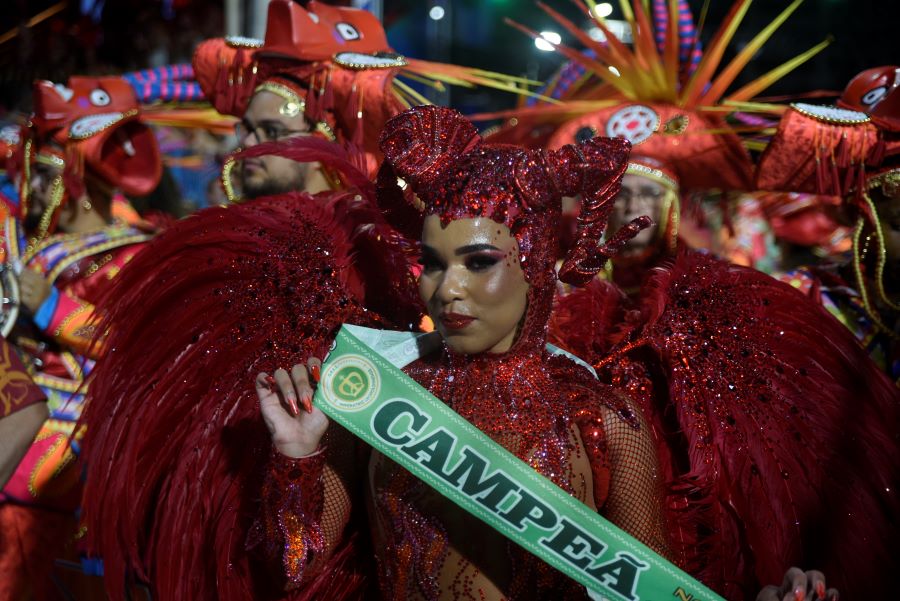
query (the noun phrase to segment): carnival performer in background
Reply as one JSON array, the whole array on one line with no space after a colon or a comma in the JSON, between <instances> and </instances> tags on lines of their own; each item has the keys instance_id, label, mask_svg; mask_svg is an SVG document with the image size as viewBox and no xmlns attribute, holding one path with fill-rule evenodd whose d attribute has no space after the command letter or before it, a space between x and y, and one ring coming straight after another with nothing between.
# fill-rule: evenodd
<instances>
[{"instance_id":1,"label":"carnival performer in background","mask_svg":"<svg viewBox=\"0 0 900 601\"><path fill-rule=\"evenodd\" d=\"M820 303L851 330L872 358L896 382L900 382L900 292L897 288L900 274L900 250L897 215L900 207L900 70L895 65L865 70L850 82L835 107L796 103L787 110L769 147L761 159L757 177L760 187L771 190L820 194L839 202L846 220L853 224L852 252L821 264L805 266L787 273L782 278Z\"/></svg>"},{"instance_id":2,"label":"carnival performer in background","mask_svg":"<svg viewBox=\"0 0 900 601\"><path fill-rule=\"evenodd\" d=\"M429 103L398 76L407 75L436 87L455 82L522 93L518 78L447 64L419 60L396 54L388 43L382 26L371 13L312 1L303 6L286 0L270 1L265 41L242 38L212 39L200 45L194 55L194 72L206 95L218 111L241 119L236 128L239 144L245 148L267 141L273 142L300 135L314 135L363 149L368 172L373 175L381 159L376 140L386 120L409 106ZM234 160L227 163L222 177L229 199L251 198L301 189L311 193L342 188L342 183L314 164L299 163L275 156L246 158L238 173L239 190L234 190L231 175Z\"/></svg>"},{"instance_id":3,"label":"carnival performer in background","mask_svg":"<svg viewBox=\"0 0 900 601\"><path fill-rule=\"evenodd\" d=\"M417 107L388 122L382 144L386 160L379 179L379 202L389 219L410 236L421 229L423 270L418 288L443 344L404 369L411 377L478 428L562 488L662 554L669 555L669 536L663 516L661 483L652 432L641 410L618 389L598 383L587 369L568 358L552 355L545 349L547 325L556 288L556 258L562 195L581 195L583 208L575 241L557 276L577 286L592 281L607 258L650 221L642 216L601 245L599 241L627 163L628 142L599 137L549 153L483 143L472 125L451 109ZM315 576L334 543L335 520L346 513L349 493L334 484L365 479L382 599L501 599L586 598L584 589L481 524L376 451L364 476L335 477L335 447L319 442L337 428L310 401L320 361L313 357L307 363L256 376L256 389L275 450L264 490L265 509L260 520L269 552L280 557L291 580L298 583ZM809 583L810 598L837 598L817 580ZM416 200L397 188L397 176L405 181ZM798 573L784 579L794 593Z\"/></svg>"},{"instance_id":4,"label":"carnival performer in background","mask_svg":"<svg viewBox=\"0 0 900 601\"><path fill-rule=\"evenodd\" d=\"M18 283L22 305L29 314L11 334L12 340L34 362L34 379L49 398L50 416L3 492L0 514L6 543L2 548L6 592L14 597L29 593L40 599L50 594L52 561L70 552L77 525L75 513L81 494L80 474L74 458L85 427L76 427L84 399L83 381L100 349L93 345L95 305L120 270L153 234L113 220L110 201L116 189L137 195L151 191L159 178L161 165L153 133L141 123L139 107L132 88L120 78L73 77L64 85L44 81L34 84L34 112L18 158L19 209L25 232L24 248L11 236L6 237L7 265L19 266Z\"/></svg>"},{"instance_id":5,"label":"carnival performer in background","mask_svg":"<svg viewBox=\"0 0 900 601\"><path fill-rule=\"evenodd\" d=\"M460 67L420 62L393 54L379 22L367 11L276 0L270 3L266 41L252 49L246 40L209 42L198 49L194 63L196 77L217 109L240 117L245 150L225 166L224 183L234 201L240 188L248 201L198 213L178 223L152 243L152 252L136 259L123 275L108 314L109 351L95 371L85 420L91 425L83 445L88 468L84 510L89 548L104 559L108 595L121 599L125 577L147 581L156 599L244 598L255 595L297 598L338 598L361 587L353 536L318 579L292 592L246 549L260 473L258 467L270 454L254 393L244 385L246 374L291 363L307 348L324 348L328 336L344 321L404 328L416 327L423 311L414 291L412 247L387 226L373 202L372 167L377 133L385 120L418 98L397 76L405 72L511 88L507 79ZM239 185L232 189L231 170L240 163ZM172 562L171 548L180 548L180 562ZM347 444L346 457L354 456L355 443ZM142 474L139 487L128 475ZM270 356L260 364L256 362L261 351ZM314 280L315 292L305 293Z\"/></svg>"}]
</instances>

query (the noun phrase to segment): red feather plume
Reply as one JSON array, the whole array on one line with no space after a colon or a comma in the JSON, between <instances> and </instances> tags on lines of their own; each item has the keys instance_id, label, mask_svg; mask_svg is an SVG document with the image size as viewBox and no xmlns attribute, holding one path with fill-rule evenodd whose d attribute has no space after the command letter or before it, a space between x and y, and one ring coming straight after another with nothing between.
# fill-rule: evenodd
<instances>
[{"instance_id":1,"label":"red feather plume","mask_svg":"<svg viewBox=\"0 0 900 601\"><path fill-rule=\"evenodd\" d=\"M285 594L281 582L264 580L246 546L248 532L258 510L258 497L271 443L261 419L253 387L254 374L324 354L342 322L376 326L391 322L364 307L365 296L381 290L386 307L394 297L395 316L412 306L406 244L383 223L371 218L377 214L360 193L313 195L293 193L200 212L177 223L153 241L120 274L103 307L107 352L91 375L90 401L82 419L89 425L83 445L87 468L83 509L89 550L104 559L108 594L114 599L122 599L126 573L151 583L155 599L318 598L341 598L359 589L360 578L345 554L336 554L323 570L333 572L313 579L308 588ZM332 147L316 159L333 164L350 159ZM363 276L361 264L376 266Z\"/></svg>"},{"instance_id":2,"label":"red feather plume","mask_svg":"<svg viewBox=\"0 0 900 601\"><path fill-rule=\"evenodd\" d=\"M874 598L885 591L897 561L900 470L900 394L843 325L796 290L754 270L732 265L695 252L683 252L668 267L658 268L643 291L641 320L608 357L596 352L610 346L611 331L595 330L595 342L575 335L573 344L609 369L605 376L626 387L635 373L649 379L635 390L652 390L641 402L661 439L660 458L669 482L669 513L677 558L683 567L729 599L752 598L763 584L780 582L786 569L793 565L821 569L846 598ZM565 345L567 330L583 328L576 313L566 307L584 305L584 292L578 291L559 301L558 317L569 315L574 324L555 323Z\"/></svg>"}]
</instances>

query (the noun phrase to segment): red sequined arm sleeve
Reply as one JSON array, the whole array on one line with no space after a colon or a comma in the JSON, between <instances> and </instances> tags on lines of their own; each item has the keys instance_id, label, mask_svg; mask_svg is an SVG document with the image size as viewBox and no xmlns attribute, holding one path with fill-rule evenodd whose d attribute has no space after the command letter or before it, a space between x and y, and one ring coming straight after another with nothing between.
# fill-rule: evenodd
<instances>
[{"instance_id":1,"label":"red sequined arm sleeve","mask_svg":"<svg viewBox=\"0 0 900 601\"><path fill-rule=\"evenodd\" d=\"M326 446L313 455L296 459L285 456L273 448L262 491L261 509L248 545L265 563L267 572L281 577L284 581L284 588L290 590L308 582L320 571L341 541L350 516L351 498L347 482L353 480L349 472L355 451L354 445L343 440L344 436L333 427L325 436Z\"/></svg>"},{"instance_id":2,"label":"red sequined arm sleeve","mask_svg":"<svg viewBox=\"0 0 900 601\"><path fill-rule=\"evenodd\" d=\"M325 550L325 543L321 519L323 512L324 490L325 452L321 450L311 456L295 459L283 455L273 448L262 492L262 506L260 515L250 543L263 557L272 572L283 574L287 588L294 588L302 583L314 558Z\"/></svg>"}]
</instances>

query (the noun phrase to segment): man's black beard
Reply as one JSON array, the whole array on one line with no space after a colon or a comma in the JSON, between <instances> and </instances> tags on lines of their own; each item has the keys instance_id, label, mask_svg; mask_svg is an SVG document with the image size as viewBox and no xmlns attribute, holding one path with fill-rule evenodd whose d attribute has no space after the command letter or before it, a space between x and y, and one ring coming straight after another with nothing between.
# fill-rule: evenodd
<instances>
[{"instance_id":1,"label":"man's black beard","mask_svg":"<svg viewBox=\"0 0 900 601\"><path fill-rule=\"evenodd\" d=\"M291 181L279 181L272 178L266 178L257 185L251 184L244 180L242 183L242 190L243 194L246 199L251 199L282 194L290 192L305 190L306 184L305 174L299 174Z\"/></svg>"}]
</instances>

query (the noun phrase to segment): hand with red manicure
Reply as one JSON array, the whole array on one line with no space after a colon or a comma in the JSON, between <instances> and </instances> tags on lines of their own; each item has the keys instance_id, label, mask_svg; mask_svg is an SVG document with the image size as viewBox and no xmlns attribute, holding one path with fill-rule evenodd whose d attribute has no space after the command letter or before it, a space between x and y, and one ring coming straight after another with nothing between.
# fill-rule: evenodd
<instances>
[{"instance_id":1,"label":"hand with red manicure","mask_svg":"<svg viewBox=\"0 0 900 601\"><path fill-rule=\"evenodd\" d=\"M277 450L284 455L294 458L304 457L315 453L324 434L328 427L329 421L325 414L311 404L315 385L318 380L321 362L318 358L310 358L306 365L298 364L294 365L289 373L284 369L278 368L272 376L263 372L258 374L255 381L255 387L259 400L262 415Z\"/></svg>"},{"instance_id":2,"label":"hand with red manicure","mask_svg":"<svg viewBox=\"0 0 900 601\"><path fill-rule=\"evenodd\" d=\"M825 578L821 572L813 570L805 572L793 566L786 572L781 586L770 585L761 590L755 601L836 601L840 598L837 589L826 589Z\"/></svg>"}]
</instances>

